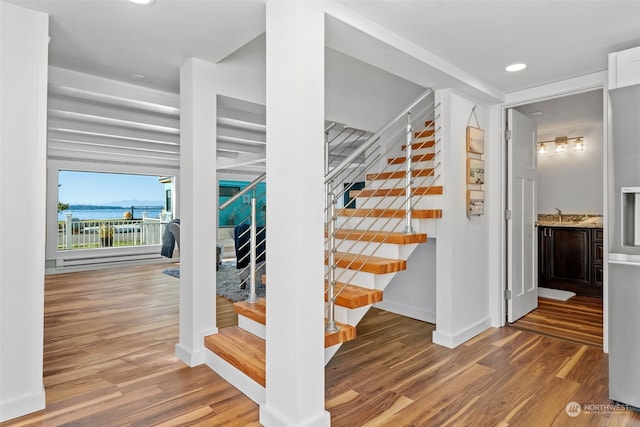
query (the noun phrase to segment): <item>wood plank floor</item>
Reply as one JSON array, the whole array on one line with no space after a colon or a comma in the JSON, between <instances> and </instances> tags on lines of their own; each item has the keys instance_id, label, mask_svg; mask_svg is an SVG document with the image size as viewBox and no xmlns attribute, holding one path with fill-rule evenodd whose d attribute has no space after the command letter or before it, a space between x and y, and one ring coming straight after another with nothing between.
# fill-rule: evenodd
<instances>
[{"instance_id":1,"label":"wood plank floor","mask_svg":"<svg viewBox=\"0 0 640 427\"><path fill-rule=\"evenodd\" d=\"M538 308L510 325L521 330L525 330L602 348L603 336L603 303L601 298L581 296L575 296L566 301L560 301L542 298L538 298Z\"/></svg>"},{"instance_id":2,"label":"wood plank floor","mask_svg":"<svg viewBox=\"0 0 640 427\"><path fill-rule=\"evenodd\" d=\"M640 414L631 410L595 413L584 410L575 418L568 418L564 409L568 402L607 404L607 356L598 348L509 328L492 329L453 350L431 343L433 325L374 309L365 316L358 328L358 338L344 345L326 368L326 404L334 426L640 426ZM44 363L47 406L45 410L0 424L4 426L259 426L259 407L205 366L189 368L173 356L178 330L178 280L161 273L163 268L156 265L54 275L45 278L45 332ZM232 325L235 321L230 302L219 298L219 320Z\"/></svg>"}]
</instances>

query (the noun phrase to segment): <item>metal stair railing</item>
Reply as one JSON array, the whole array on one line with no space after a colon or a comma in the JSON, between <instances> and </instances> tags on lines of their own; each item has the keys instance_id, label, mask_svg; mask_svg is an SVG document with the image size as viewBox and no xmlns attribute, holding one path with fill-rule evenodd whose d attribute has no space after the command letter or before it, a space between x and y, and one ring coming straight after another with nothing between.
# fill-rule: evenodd
<instances>
[{"instance_id":1,"label":"metal stair railing","mask_svg":"<svg viewBox=\"0 0 640 427\"><path fill-rule=\"evenodd\" d=\"M414 122L430 122L431 127L435 122L435 106L429 97L434 92L427 90L382 128L349 154L338 166L331 168L332 151L328 131L334 124L325 131L326 138L325 163L325 182L327 197L326 215L327 245L327 316L326 331L334 331L338 330L335 319L335 300L361 269L351 269L356 258L366 252L365 261L371 259L384 243L388 240L390 235L387 229L396 230L401 222L405 220L404 233L413 235L412 218L413 207L421 198L426 196L440 177L438 170L440 165L439 160L438 140L434 137L434 147L432 159L418 161L429 161L433 165L428 173L414 176L413 144L415 139ZM342 274L337 274L337 266L341 259L336 259L338 255L338 247L336 240L338 212L336 208L337 200L347 192L352 192L353 183L366 177L367 172L375 168L382 169L380 159L397 156L398 149L397 140L406 142L405 159L393 170L393 164L384 167L384 171L402 177L389 179L396 180L399 185L404 179L404 185L390 187L386 193L382 190L365 199L358 197L359 202L363 202L370 211L377 210L383 214L399 209L394 207L394 203L404 206L404 213L400 219L390 215L382 221L377 221L376 230L372 230L373 226L361 228L362 224L372 215L363 216L354 224L354 215L348 220L350 232L342 237L343 243L353 240L347 247L340 246L340 252L353 255L352 250L359 243L356 239L349 239L353 233L374 233L371 241L364 243L360 242L363 246L351 262L342 269ZM414 188L422 187L426 189L423 195L414 195ZM422 129L416 134L421 135L427 130L433 130L434 136L437 129ZM399 188L403 189L398 196L390 196ZM343 281L344 285L337 290L338 281ZM372 197L379 197L372 208ZM404 117L406 124L400 124ZM351 276L343 279L349 272ZM340 133L332 139L340 137Z\"/></svg>"},{"instance_id":2,"label":"metal stair railing","mask_svg":"<svg viewBox=\"0 0 640 427\"><path fill-rule=\"evenodd\" d=\"M259 184L264 181L267 173L263 173L248 185L225 202L219 206L219 210L223 210L238 200L246 194L251 192L250 203L242 209L236 212L236 217L240 218L236 226L241 229L247 228L237 236L237 241L243 242L236 248L238 253L245 253L245 256L236 260L238 266L245 263L247 257L249 258L247 266L241 269L239 273L241 278L241 288L245 288L248 281L249 284L249 291L248 302L253 303L257 302L256 285L256 277L259 270L265 271L267 261L263 261L258 269L258 260L265 256L265 248L258 253L258 242L264 242L266 232L264 227L258 232L258 223L265 223L266 219L264 216L260 219L257 206L258 200L265 200L266 188L264 193L257 194L256 189ZM240 227L246 224L249 227Z\"/></svg>"}]
</instances>

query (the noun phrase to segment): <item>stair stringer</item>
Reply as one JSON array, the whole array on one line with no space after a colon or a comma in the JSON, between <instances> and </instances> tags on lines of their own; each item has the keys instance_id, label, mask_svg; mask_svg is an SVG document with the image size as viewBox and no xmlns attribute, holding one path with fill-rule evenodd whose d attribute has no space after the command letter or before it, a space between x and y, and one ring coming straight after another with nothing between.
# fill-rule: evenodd
<instances>
[{"instance_id":1,"label":"stair stringer","mask_svg":"<svg viewBox=\"0 0 640 427\"><path fill-rule=\"evenodd\" d=\"M361 271L355 272L341 268L336 268L336 277L340 277L348 279L348 283L354 285L374 289L384 290L387 286L399 272L380 274L370 273ZM336 321L354 326L358 324L366 314L372 306L382 304L378 303L355 308L349 308L335 305L335 317ZM396 252L403 255L397 259L408 260L418 247L426 243L419 243L417 244L408 244L404 245L398 244L384 244L390 246L401 246L404 248L397 248ZM327 364L343 344L339 344L329 348L325 348L325 365Z\"/></svg>"},{"instance_id":2,"label":"stair stringer","mask_svg":"<svg viewBox=\"0 0 640 427\"><path fill-rule=\"evenodd\" d=\"M435 127L432 122L427 128L428 134L416 135L414 144L424 145L412 150L412 157L420 159L412 164L412 170L417 172L414 181L415 187L429 187L442 185L439 168L439 151L437 147L438 142L435 136ZM430 243L397 244L387 243L381 244L350 241L339 239L337 250L343 252L358 253L407 261L407 269L420 267L420 261L409 264L409 260L419 247L424 247ZM406 224L404 219L369 217L337 216L337 229L375 230L383 234L387 232L404 232ZM380 274L368 273L360 271L355 273L337 267L336 272L336 280L350 284L384 291L402 271L394 273ZM357 325L373 305L390 311L399 312L398 307L385 304L384 295L382 302L353 309L336 305L335 310L336 320L353 326ZM404 205L404 197L386 196L361 197L355 196L356 204L361 209L401 209ZM410 221L414 233L426 233L433 249L431 256L435 266L435 242L437 238L438 221L431 218L414 218ZM365 189L389 189L405 187L405 177L380 179L375 172L368 175ZM439 209L442 205L442 196L438 194L431 194L415 198L413 209ZM405 161L398 158L388 158L384 165L380 163L380 174L402 174L402 168L397 166ZM325 365L331 359L340 345L325 350ZM430 320L435 322L435 310ZM410 312L409 317L418 318ZM421 158L427 154L430 158ZM405 151L403 146L400 154Z\"/></svg>"}]
</instances>

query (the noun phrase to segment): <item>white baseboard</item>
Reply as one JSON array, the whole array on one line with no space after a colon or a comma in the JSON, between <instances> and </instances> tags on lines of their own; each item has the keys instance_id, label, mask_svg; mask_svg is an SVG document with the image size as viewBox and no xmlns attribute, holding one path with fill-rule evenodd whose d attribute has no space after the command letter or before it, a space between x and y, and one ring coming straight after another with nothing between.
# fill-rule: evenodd
<instances>
[{"instance_id":1,"label":"white baseboard","mask_svg":"<svg viewBox=\"0 0 640 427\"><path fill-rule=\"evenodd\" d=\"M175 356L186 364L190 367L198 366L205 363L204 351L199 351L195 352L189 349L178 343L175 346Z\"/></svg>"},{"instance_id":2,"label":"white baseboard","mask_svg":"<svg viewBox=\"0 0 640 427\"><path fill-rule=\"evenodd\" d=\"M276 411L268 405L260 405L260 423L265 426L275 426L308 427L330 427L331 424L330 413L326 411L323 411L316 416L304 421L295 420L295 421L285 418L284 415Z\"/></svg>"},{"instance_id":3,"label":"white baseboard","mask_svg":"<svg viewBox=\"0 0 640 427\"><path fill-rule=\"evenodd\" d=\"M409 306L395 302L384 300L373 305L374 307L418 320L430 323L436 323L436 313L418 308Z\"/></svg>"},{"instance_id":4,"label":"white baseboard","mask_svg":"<svg viewBox=\"0 0 640 427\"><path fill-rule=\"evenodd\" d=\"M436 325L436 329L433 333L432 337L433 343L441 345L450 348L454 348L481 333L491 327L491 319L488 317L455 334L447 334L437 329L437 323Z\"/></svg>"},{"instance_id":5,"label":"white baseboard","mask_svg":"<svg viewBox=\"0 0 640 427\"><path fill-rule=\"evenodd\" d=\"M46 408L46 404L44 386L43 386L42 391L32 395L22 396L18 398L7 401L0 402L0 422L6 421L32 413Z\"/></svg>"}]
</instances>

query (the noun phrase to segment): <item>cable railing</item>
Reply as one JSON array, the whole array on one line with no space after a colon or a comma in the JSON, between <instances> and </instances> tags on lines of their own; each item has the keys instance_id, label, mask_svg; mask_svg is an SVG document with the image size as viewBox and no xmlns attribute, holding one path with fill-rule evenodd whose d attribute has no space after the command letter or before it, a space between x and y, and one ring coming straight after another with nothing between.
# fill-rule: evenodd
<instances>
[{"instance_id":1,"label":"cable railing","mask_svg":"<svg viewBox=\"0 0 640 427\"><path fill-rule=\"evenodd\" d=\"M367 136L366 140L344 157L344 152L338 153L343 159L338 166L332 167L332 155L331 142L326 131L325 182L327 196L326 207L326 226L327 234L326 245L327 319L325 329L330 332L338 330L335 318L335 303L338 296L362 269L363 265L372 258L389 238L391 230L401 230L406 234L414 234L412 222L414 206L425 196L432 193L440 177L438 141L434 137L433 146L426 154L413 155L414 147L421 150L431 143L419 142L426 135L435 135L435 106L432 100L432 90L427 90L377 132ZM385 184L372 190L356 190L353 185L366 179L386 178ZM357 198L360 209L337 209L338 202L346 193L351 200ZM342 226L338 227L338 216L347 217ZM367 242L361 241L357 237L368 233ZM333 136L332 141L346 136L339 134ZM356 258L361 267L355 269ZM348 127L341 132L353 132ZM376 170L385 172L367 173ZM337 243L339 233L341 244Z\"/></svg>"},{"instance_id":2,"label":"cable railing","mask_svg":"<svg viewBox=\"0 0 640 427\"><path fill-rule=\"evenodd\" d=\"M249 283L249 291L248 302L253 303L257 301L256 282L266 271L266 206L264 202L266 198L266 186L261 190L257 187L266 179L266 173L263 173L243 189L219 206L220 211L227 208L242 198L242 205L234 211L235 215L234 240L236 252L236 265L241 278L241 288L244 289Z\"/></svg>"}]
</instances>

